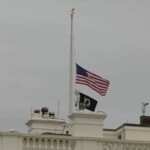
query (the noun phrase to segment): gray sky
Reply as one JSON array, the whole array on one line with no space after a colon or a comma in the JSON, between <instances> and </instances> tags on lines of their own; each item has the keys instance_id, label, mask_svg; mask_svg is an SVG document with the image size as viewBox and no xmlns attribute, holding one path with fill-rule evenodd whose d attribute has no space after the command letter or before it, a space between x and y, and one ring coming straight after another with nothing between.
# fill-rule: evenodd
<instances>
[{"instance_id":1,"label":"gray sky","mask_svg":"<svg viewBox=\"0 0 150 150\"><path fill-rule=\"evenodd\" d=\"M105 128L115 128L125 122L134 123L139 123L139 117L141 114L141 101L150 102L150 68L150 16L150 1L146 0L73 0L0 0L0 78L0 130L7 131L12 128L25 132L27 128L24 124L30 117L30 108L39 108L46 106L57 114L57 106L59 100L61 105L60 110L60 117L66 119L68 114L69 100L69 60L70 44L70 10L74 7L76 10L74 18L74 46L76 53L76 61L83 67L109 80L110 84L107 95L103 97L89 88L83 85L77 85L77 89L99 101L99 110L105 111L108 115L105 121ZM146 114L150 116L150 106L148 106Z\"/></svg>"}]
</instances>

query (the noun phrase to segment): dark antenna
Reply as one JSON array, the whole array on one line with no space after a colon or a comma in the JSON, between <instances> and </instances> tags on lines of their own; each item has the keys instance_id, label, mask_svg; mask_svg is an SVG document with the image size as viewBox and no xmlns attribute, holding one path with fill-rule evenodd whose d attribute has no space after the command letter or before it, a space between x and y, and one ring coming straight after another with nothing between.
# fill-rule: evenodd
<instances>
[{"instance_id":1,"label":"dark antenna","mask_svg":"<svg viewBox=\"0 0 150 150\"><path fill-rule=\"evenodd\" d=\"M142 102L142 110L143 116L145 116L146 108L146 106L150 103Z\"/></svg>"},{"instance_id":2,"label":"dark antenna","mask_svg":"<svg viewBox=\"0 0 150 150\"><path fill-rule=\"evenodd\" d=\"M32 117L32 105L31 107L31 119Z\"/></svg>"},{"instance_id":3,"label":"dark antenna","mask_svg":"<svg viewBox=\"0 0 150 150\"><path fill-rule=\"evenodd\" d=\"M60 105L60 101L58 101L58 107L57 118L59 118L59 113Z\"/></svg>"}]
</instances>

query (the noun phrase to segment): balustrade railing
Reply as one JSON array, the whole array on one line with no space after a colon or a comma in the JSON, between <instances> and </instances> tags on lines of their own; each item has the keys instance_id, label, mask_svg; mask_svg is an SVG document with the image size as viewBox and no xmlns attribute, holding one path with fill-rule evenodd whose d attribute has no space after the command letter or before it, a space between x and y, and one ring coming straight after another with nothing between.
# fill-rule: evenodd
<instances>
[{"instance_id":1,"label":"balustrade railing","mask_svg":"<svg viewBox=\"0 0 150 150\"><path fill-rule=\"evenodd\" d=\"M86 144L86 138L76 138L64 136L49 136L45 137L43 136L39 137L27 136L28 137L23 137L22 146L23 144L23 150L74 150L75 148L75 144L77 144L76 140L77 141L83 141L82 145L83 144ZM150 150L150 142L131 141L123 140L112 140L104 139L100 138L102 139L95 139L95 145L99 145L98 147L98 150ZM87 141L88 143L89 139L89 137ZM97 149L93 149L93 150L97 150ZM92 137L91 140L93 141ZM84 148L84 145L83 146Z\"/></svg>"},{"instance_id":2,"label":"balustrade railing","mask_svg":"<svg viewBox=\"0 0 150 150\"><path fill-rule=\"evenodd\" d=\"M72 150L74 146L74 143L72 139L70 138L64 137L66 138L62 137L64 138L58 137L60 138L54 137L50 136L52 137L24 137L23 140L23 150Z\"/></svg>"},{"instance_id":3,"label":"balustrade railing","mask_svg":"<svg viewBox=\"0 0 150 150\"><path fill-rule=\"evenodd\" d=\"M100 142L101 146L102 144L102 149L105 150L150 150L150 142L131 141L121 140L106 140L102 139Z\"/></svg>"}]
</instances>

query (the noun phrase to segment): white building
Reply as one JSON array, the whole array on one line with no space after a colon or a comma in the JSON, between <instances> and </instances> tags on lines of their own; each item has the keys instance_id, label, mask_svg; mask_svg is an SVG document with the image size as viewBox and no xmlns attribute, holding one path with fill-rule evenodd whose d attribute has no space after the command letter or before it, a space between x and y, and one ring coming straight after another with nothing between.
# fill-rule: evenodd
<instances>
[{"instance_id":1,"label":"white building","mask_svg":"<svg viewBox=\"0 0 150 150\"><path fill-rule=\"evenodd\" d=\"M53 114L49 114L47 113L43 115L40 111L35 110L30 120L26 124L28 127L28 133L24 134L25 133L19 133L16 131L12 130L9 132L0 132L0 150L150 150L150 116L141 116L140 120L140 124L132 124L126 123L116 129L104 129L103 127L105 119L107 115L103 112L90 112L80 111L74 112L69 116L70 120L70 123L66 123L65 120L55 118Z\"/></svg>"}]
</instances>

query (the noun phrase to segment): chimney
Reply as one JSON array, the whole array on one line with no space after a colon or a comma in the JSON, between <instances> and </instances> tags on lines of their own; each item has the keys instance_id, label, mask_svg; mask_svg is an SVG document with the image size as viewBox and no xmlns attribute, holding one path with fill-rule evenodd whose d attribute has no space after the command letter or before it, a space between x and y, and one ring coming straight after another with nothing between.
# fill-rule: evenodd
<instances>
[{"instance_id":1,"label":"chimney","mask_svg":"<svg viewBox=\"0 0 150 150\"><path fill-rule=\"evenodd\" d=\"M150 127L150 116L140 116L140 125L142 126L146 126Z\"/></svg>"}]
</instances>

